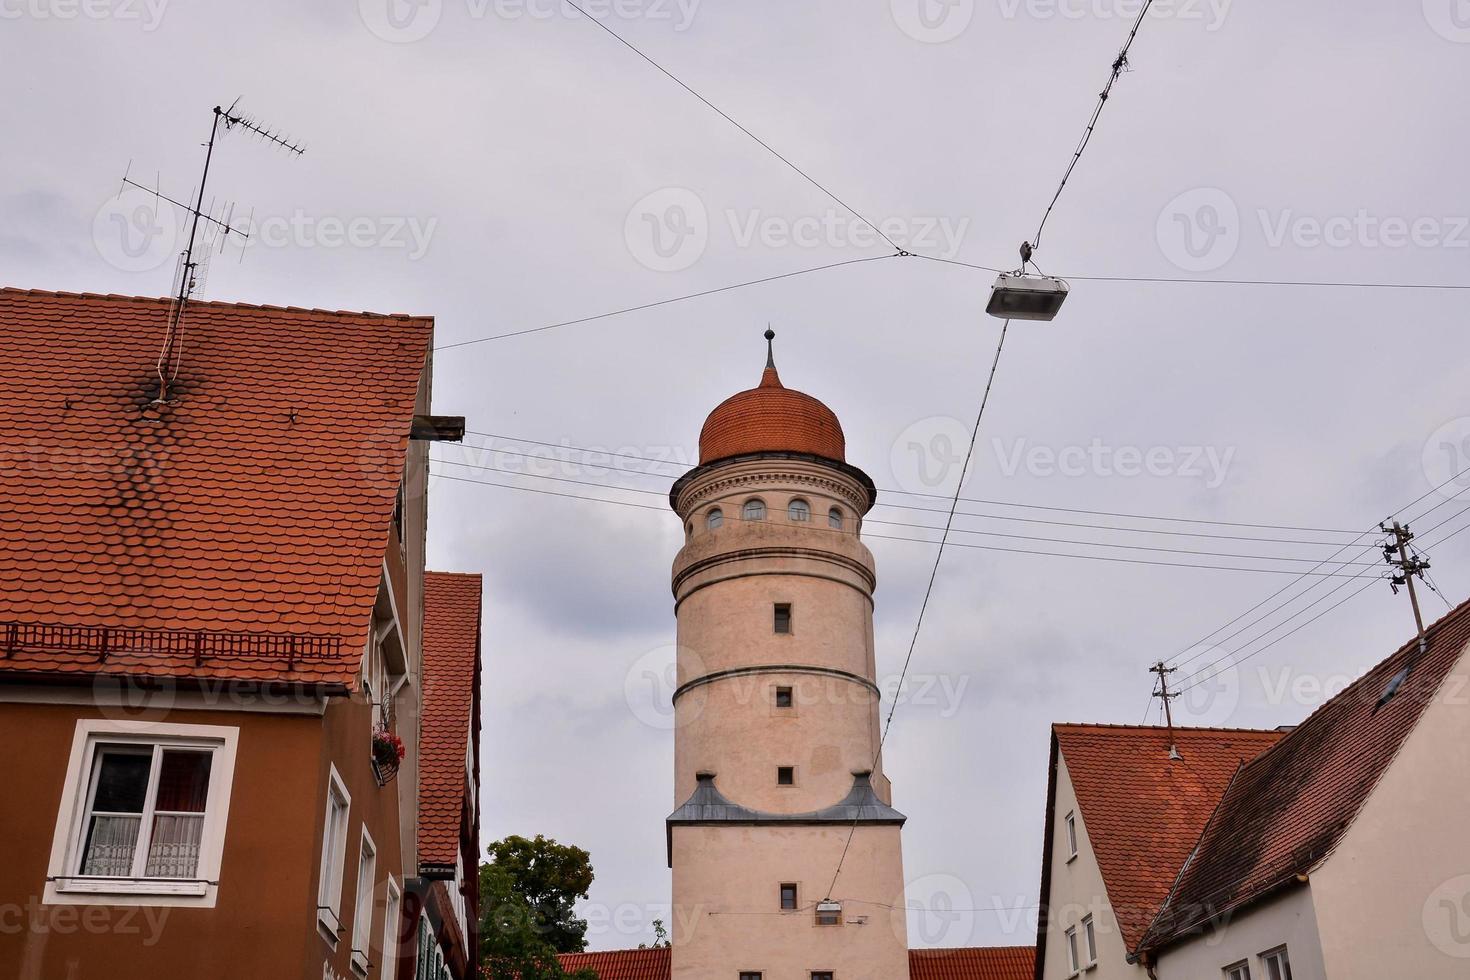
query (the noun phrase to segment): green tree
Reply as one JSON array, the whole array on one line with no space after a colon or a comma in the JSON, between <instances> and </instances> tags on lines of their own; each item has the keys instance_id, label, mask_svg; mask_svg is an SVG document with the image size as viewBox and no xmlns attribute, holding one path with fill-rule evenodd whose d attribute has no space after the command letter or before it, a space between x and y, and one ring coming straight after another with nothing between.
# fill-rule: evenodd
<instances>
[{"instance_id":1,"label":"green tree","mask_svg":"<svg viewBox=\"0 0 1470 980\"><path fill-rule=\"evenodd\" d=\"M585 950L587 922L575 915L575 901L586 898L594 877L588 851L538 835L533 840L512 835L487 847L488 860L480 865L480 913L481 963L490 980L597 980L589 970L567 975L558 962L555 954Z\"/></svg>"}]
</instances>

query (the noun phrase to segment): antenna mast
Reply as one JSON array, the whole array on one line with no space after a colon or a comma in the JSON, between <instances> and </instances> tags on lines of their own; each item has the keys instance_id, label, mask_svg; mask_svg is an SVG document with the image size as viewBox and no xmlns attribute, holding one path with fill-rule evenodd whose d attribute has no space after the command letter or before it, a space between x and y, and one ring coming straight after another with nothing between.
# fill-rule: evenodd
<instances>
[{"instance_id":1,"label":"antenna mast","mask_svg":"<svg viewBox=\"0 0 1470 980\"><path fill-rule=\"evenodd\" d=\"M230 224L232 211L222 222L203 210L204 197L214 148L222 122L227 131L237 127L257 135L297 156L304 154L305 148L264 127L249 117L235 113L238 99L227 109L215 105L203 169L194 205L189 206L160 193L155 186L151 193L182 209L192 217L189 238L178 268L176 288L170 310L163 344L156 365L160 385L154 405L168 403L170 385L177 375L181 363L183 328L187 304L200 282L202 265L193 257L202 220L216 226L221 230L221 244L231 233L248 240L248 232ZM144 190L150 190L124 174L123 183Z\"/></svg>"}]
</instances>

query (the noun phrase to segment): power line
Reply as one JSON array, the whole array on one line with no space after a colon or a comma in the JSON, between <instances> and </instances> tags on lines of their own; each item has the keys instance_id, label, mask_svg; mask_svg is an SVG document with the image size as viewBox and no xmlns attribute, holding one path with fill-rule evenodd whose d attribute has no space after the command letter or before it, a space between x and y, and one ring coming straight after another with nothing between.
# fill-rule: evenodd
<instances>
[{"instance_id":1,"label":"power line","mask_svg":"<svg viewBox=\"0 0 1470 980\"><path fill-rule=\"evenodd\" d=\"M1111 282L1145 284L1187 284L1335 288L1357 288L1415 290L1470 290L1470 284L1330 281L1269 279L1229 279L1194 277L1156 276L1099 276L1066 274L1058 277L1071 281ZM914 257L930 261L994 273L1003 271L989 266L936 256L914 253Z\"/></svg>"},{"instance_id":2,"label":"power line","mask_svg":"<svg viewBox=\"0 0 1470 980\"><path fill-rule=\"evenodd\" d=\"M1305 575L1289 583L1215 630L1181 650L1181 654L1209 641L1223 631L1290 589L1309 576ZM1455 481L1462 475L1470 471L1470 467L1466 467L1411 501L1394 513L1399 514L1405 513ZM1303 597L1314 588L1315 584L1269 610L1224 639L1228 640ZM1374 531L1378 525L1374 524L1368 529L1358 533L1357 537L1308 571L1312 571L1330 563L1339 555L1355 546L1358 540ZM1422 513L1413 520L1418 520L1437 510L1464 492L1463 488ZM1177 667L1192 662L1207 653L1209 647L1184 660L1173 663ZM1364 553L1371 545L1361 545L1355 558ZM1441 525L1431 528L1430 532Z\"/></svg>"},{"instance_id":3,"label":"power line","mask_svg":"<svg viewBox=\"0 0 1470 980\"><path fill-rule=\"evenodd\" d=\"M765 277L683 295L586 317L436 346L435 351L447 350L499 340L527 335L645 310L747 287L805 275L849 265L899 257L895 255L883 255L850 259L787 273Z\"/></svg>"},{"instance_id":4,"label":"power line","mask_svg":"<svg viewBox=\"0 0 1470 980\"><path fill-rule=\"evenodd\" d=\"M1132 565L1217 570L1261 574L1300 574L1293 570L1264 567L1247 567L1190 562L1176 562L1056 552L951 541L947 547L991 551L999 553L1113 562ZM632 508L663 513L669 513L664 507L515 485L455 476L439 472L433 472L438 478L458 482ZM940 543L932 540L891 535L866 534L863 539L894 541L934 546ZM1323 577L1360 578L1365 576L1360 574L1312 573ZM743 520L728 515L726 520ZM813 525L816 530L833 530L820 528Z\"/></svg>"},{"instance_id":5,"label":"power line","mask_svg":"<svg viewBox=\"0 0 1470 980\"><path fill-rule=\"evenodd\" d=\"M1291 617L1231 651L1227 651L1227 655L1212 661L1194 672L1189 679L1194 682L1181 689L1179 693L1197 686L1212 677L1211 670L1242 650L1285 625L1293 618L1350 584L1345 582L1337 586ZM1233 661L1233 665L1237 665L1262 653L1362 592L1377 582L1370 581L1341 600L1258 649L1238 660ZM1441 538L1432 544L1438 545L1470 529L1469 523ZM1470 511L1467 507L1431 528L1429 533ZM1359 576L1381 580L1383 576Z\"/></svg>"},{"instance_id":6,"label":"power line","mask_svg":"<svg viewBox=\"0 0 1470 980\"><path fill-rule=\"evenodd\" d=\"M969 465L972 458L983 418L990 397L1010 323L1008 318L1003 323L982 397L955 489L948 514L916 620L915 626L900 674L897 689L901 689L911 663L948 539ZM827 893L828 899L836 886L859 821L855 816ZM870 768L876 769L900 699L894 697Z\"/></svg>"},{"instance_id":7,"label":"power line","mask_svg":"<svg viewBox=\"0 0 1470 980\"><path fill-rule=\"evenodd\" d=\"M1132 44L1152 4L1152 0L1145 0L1124 44L1112 63L1108 79L1085 129L1052 199L1045 211L1031 241L1031 247L1023 249L1023 256L1041 247L1043 230L1047 221L1080 159L1088 145L1114 85L1128 65L1127 57Z\"/></svg>"},{"instance_id":8,"label":"power line","mask_svg":"<svg viewBox=\"0 0 1470 980\"><path fill-rule=\"evenodd\" d=\"M774 281L800 276L857 263L904 257L912 257L989 272L1001 271L992 267L929 255L904 251L900 253L851 259L788 273L751 280L585 317L436 346L436 351L487 343L595 321ZM1100 276L1068 275L1060 278L1076 281L1272 286L1291 287L1392 289L1402 290L1470 290L1470 284L1278 280L1218 279L1178 277Z\"/></svg>"},{"instance_id":9,"label":"power line","mask_svg":"<svg viewBox=\"0 0 1470 980\"><path fill-rule=\"evenodd\" d=\"M1185 518L1045 505L1013 501L960 496L960 502L1022 509L1161 522L1252 529L1278 530L1328 534L1361 534L1353 529L1312 527L1296 525L1224 521L1199 518ZM583 455L598 455L650 463L686 471L697 464L630 453L624 453L467 429L468 434L487 438L540 446ZM883 487L878 487L880 493L944 500L951 499L948 495ZM880 502L876 505L881 507L942 513L942 509L925 508L914 505ZM1167 534L1184 534L1195 537L1228 537L1184 532L1169 532L1143 528L1120 528L1144 533ZM544 457L487 446L482 448L489 452L536 459L548 459ZM1030 519L961 512L959 516L969 516L1032 523ZM609 464L608 469L651 477L664 477L660 474L614 467ZM1287 543L1330 544L1335 542L1315 542L1296 541ZM1091 527L1100 525L1075 524L1068 526ZM1049 521L1041 523L1063 523Z\"/></svg>"},{"instance_id":10,"label":"power line","mask_svg":"<svg viewBox=\"0 0 1470 980\"><path fill-rule=\"evenodd\" d=\"M975 535L1045 543L1211 557L1299 563L1318 562L1316 558L1221 552L1108 542L1091 541L966 528L954 528L954 533ZM543 474L525 473L484 464L456 461L435 457L432 461L445 465L451 465L533 479L660 497L666 494L658 491ZM917 523L889 521L867 517L863 523L920 530L943 530L939 526ZM1030 521L1033 523L1050 523L1108 531L1129 531L1134 529L1071 524L1067 522ZM1344 562L1344 566L1352 564L1377 568L1377 562ZM812 525L811 529L827 531L835 529ZM956 512L956 516L965 516L966 512ZM898 540L920 540L924 539L901 538ZM1324 545L1327 543L1299 542ZM1181 532L1152 532L1174 534ZM883 535L870 535L879 538Z\"/></svg>"},{"instance_id":11,"label":"power line","mask_svg":"<svg viewBox=\"0 0 1470 980\"><path fill-rule=\"evenodd\" d=\"M672 73L599 20L588 15L585 10L572 0L565 0L569 5L620 43L765 149L789 168L794 171L851 214L871 228L900 254L908 254L903 247L897 244L875 224L774 148Z\"/></svg>"}]
</instances>

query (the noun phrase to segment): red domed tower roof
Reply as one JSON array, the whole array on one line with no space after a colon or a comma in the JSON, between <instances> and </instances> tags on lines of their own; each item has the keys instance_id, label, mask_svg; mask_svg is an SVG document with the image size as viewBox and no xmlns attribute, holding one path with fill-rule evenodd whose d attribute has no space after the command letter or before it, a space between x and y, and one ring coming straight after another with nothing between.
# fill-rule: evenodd
<instances>
[{"instance_id":1,"label":"red domed tower roof","mask_svg":"<svg viewBox=\"0 0 1470 980\"><path fill-rule=\"evenodd\" d=\"M768 342L768 360L759 386L737 393L724 401L711 412L702 429L699 442L701 465L726 458L764 452L784 452L801 453L845 463L845 438L837 417L827 406L812 396L783 386L776 370L770 345L775 333L768 329L765 335Z\"/></svg>"}]
</instances>

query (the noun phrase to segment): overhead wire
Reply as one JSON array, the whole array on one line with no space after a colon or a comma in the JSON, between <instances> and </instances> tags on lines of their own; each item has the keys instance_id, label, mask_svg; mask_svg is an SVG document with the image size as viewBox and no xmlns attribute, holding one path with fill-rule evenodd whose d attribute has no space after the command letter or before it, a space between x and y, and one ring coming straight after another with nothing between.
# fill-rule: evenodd
<instances>
[{"instance_id":1,"label":"overhead wire","mask_svg":"<svg viewBox=\"0 0 1470 980\"><path fill-rule=\"evenodd\" d=\"M1097 123L1117 80L1128 67L1128 53L1154 0L1145 0L1122 47L1112 63L1109 76L1082 136L1064 172L1060 182L1038 225L1027 252L1040 249L1044 227L1089 143L1095 131Z\"/></svg>"},{"instance_id":2,"label":"overhead wire","mask_svg":"<svg viewBox=\"0 0 1470 980\"><path fill-rule=\"evenodd\" d=\"M899 257L896 254L853 258L795 271L704 290L585 317L482 337L438 345L433 350L438 351L460 348L510 338L518 337L641 311L756 285L797 277L850 265Z\"/></svg>"},{"instance_id":3,"label":"overhead wire","mask_svg":"<svg viewBox=\"0 0 1470 980\"><path fill-rule=\"evenodd\" d=\"M591 16L573 0L564 1L641 59L654 68L758 144L848 212L870 227L899 254L908 254L906 250L885 233L877 225L844 201L832 191L704 96L601 21Z\"/></svg>"},{"instance_id":4,"label":"overhead wire","mask_svg":"<svg viewBox=\"0 0 1470 980\"><path fill-rule=\"evenodd\" d=\"M1315 527L1298 525L1215 520L1204 518L1189 518L1065 507L1015 501L961 496L960 502L1022 509L1159 522L1253 529L1293 531L1310 533L1354 535L1360 533L1352 529ZM467 434L516 443L535 445L586 456L604 456L650 463L687 471L695 465L689 462L545 441L467 429ZM948 495L878 486L879 494L895 494L948 501ZM551 461L548 457L489 446L475 446L488 452ZM879 507L936 512L944 511L911 505L879 501ZM636 475L664 478L664 474L614 467L609 464L607 468ZM987 517L1003 520L1031 522L1027 519L961 512L962 516ZM1181 533L1197 537L1218 536L1138 528L1133 530L1149 533ZM1097 526L1077 524L1078 527Z\"/></svg>"},{"instance_id":5,"label":"overhead wire","mask_svg":"<svg viewBox=\"0 0 1470 980\"><path fill-rule=\"evenodd\" d=\"M1190 675L1184 686L1180 687L1177 693L1182 693L1210 679L1215 674L1210 674L1211 669L1229 661L1231 666L1235 666L1264 652L1298 631L1385 578L1384 575L1362 577L1374 579L1341 600L1258 649L1237 660L1231 658L1237 653L1290 622L1291 617L1231 651L1226 656L1210 662ZM1293 617L1305 611L1348 585L1348 582L1343 582L1297 613ZM1470 522L1435 541L1434 545L1441 544L1470 529ZM1466 513L1470 513L1470 505L1436 525L1428 533L1453 521Z\"/></svg>"},{"instance_id":6,"label":"overhead wire","mask_svg":"<svg viewBox=\"0 0 1470 980\"><path fill-rule=\"evenodd\" d=\"M1011 321L1006 318L1001 329L988 376L956 484L950 508L922 599L911 638L895 690L901 690L913 657L936 581L939 568L950 533L964 483L991 394ZM858 825L858 818L855 816L827 891L829 899L838 881ZM894 696L874 754L872 769L876 770L900 699Z\"/></svg>"},{"instance_id":7,"label":"overhead wire","mask_svg":"<svg viewBox=\"0 0 1470 980\"><path fill-rule=\"evenodd\" d=\"M1202 637L1181 650L1180 654L1186 653L1196 647L1206 643L1231 626L1292 588L1303 579L1299 579L1288 583L1278 590L1235 617L1220 627ZM1427 491L1397 510L1394 514L1403 514L1415 507L1426 499L1452 483L1465 473L1470 473L1470 467L1467 467L1452 475L1446 480ZM1322 565L1329 564L1344 551L1354 547L1360 539L1374 532L1380 526L1376 524L1356 534L1354 540L1323 560ZM1311 589L1308 589L1274 608L1236 632L1224 638L1227 640L1232 638L1244 629L1260 621L1304 595ZM1443 506L1465 490L1461 489L1434 506L1425 511L1413 520L1418 520ZM1208 652L1208 647L1194 655L1183 660L1171 659L1171 661L1176 668L1193 661ZM1358 546L1358 554L1352 557L1360 555L1374 545L1368 544Z\"/></svg>"},{"instance_id":8,"label":"overhead wire","mask_svg":"<svg viewBox=\"0 0 1470 980\"><path fill-rule=\"evenodd\" d=\"M1029 535L979 529L955 527L954 533L1045 543L1077 546L1274 562L1305 563L1320 563L1316 558L1279 555L1249 554L1087 540L1039 535ZM432 461L439 464L457 466L526 478L666 498L665 492L544 474L525 473L489 465L464 462L435 457ZM940 526L919 523L890 521L869 517L864 519L864 524L915 530L942 531ZM1069 522L1047 522L1030 519L1014 519L1037 523L1048 523L1106 531L1130 531L1135 529L1076 524ZM922 539L881 535L868 535L878 539L926 541ZM1342 564L1376 568L1376 562L1348 562ZM826 531L831 529L814 524L813 529ZM1329 547L1328 543L1299 542ZM955 516L967 516L967 512L957 511ZM1152 532L1178 535L1183 532Z\"/></svg>"}]
</instances>

